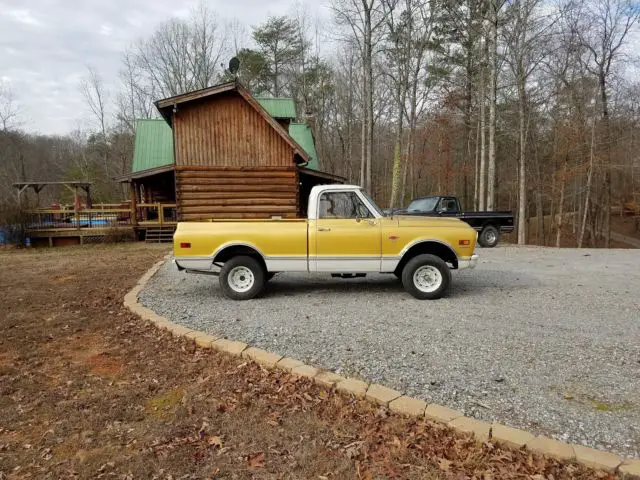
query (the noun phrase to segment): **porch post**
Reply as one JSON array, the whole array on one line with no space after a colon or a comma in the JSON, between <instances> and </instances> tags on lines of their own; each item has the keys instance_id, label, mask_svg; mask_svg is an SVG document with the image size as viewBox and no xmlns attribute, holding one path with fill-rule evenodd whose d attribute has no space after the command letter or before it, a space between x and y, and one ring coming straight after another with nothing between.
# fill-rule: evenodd
<instances>
[{"instance_id":1,"label":"porch post","mask_svg":"<svg viewBox=\"0 0 640 480\"><path fill-rule=\"evenodd\" d=\"M135 183L136 182L132 180L129 185L130 185L131 207L131 221L133 226L137 226L137 188Z\"/></svg>"}]
</instances>

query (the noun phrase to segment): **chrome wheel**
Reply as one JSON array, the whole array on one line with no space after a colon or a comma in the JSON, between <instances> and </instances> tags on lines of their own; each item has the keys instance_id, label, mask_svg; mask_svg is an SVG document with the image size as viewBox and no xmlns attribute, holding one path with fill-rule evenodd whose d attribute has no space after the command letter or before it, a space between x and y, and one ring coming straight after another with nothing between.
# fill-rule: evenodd
<instances>
[{"instance_id":1,"label":"chrome wheel","mask_svg":"<svg viewBox=\"0 0 640 480\"><path fill-rule=\"evenodd\" d=\"M443 279L441 272L436 267L429 265L423 265L414 271L413 282L416 288L422 292L429 293L436 291L441 286Z\"/></svg>"},{"instance_id":2,"label":"chrome wheel","mask_svg":"<svg viewBox=\"0 0 640 480\"><path fill-rule=\"evenodd\" d=\"M489 244L493 244L496 242L497 238L496 233L492 230L490 230L486 232L485 237L487 243Z\"/></svg>"},{"instance_id":3,"label":"chrome wheel","mask_svg":"<svg viewBox=\"0 0 640 480\"><path fill-rule=\"evenodd\" d=\"M248 268L244 266L237 266L230 271L228 277L228 283L230 288L236 292L241 293L249 291L253 286L255 282L255 278L253 272Z\"/></svg>"}]
</instances>

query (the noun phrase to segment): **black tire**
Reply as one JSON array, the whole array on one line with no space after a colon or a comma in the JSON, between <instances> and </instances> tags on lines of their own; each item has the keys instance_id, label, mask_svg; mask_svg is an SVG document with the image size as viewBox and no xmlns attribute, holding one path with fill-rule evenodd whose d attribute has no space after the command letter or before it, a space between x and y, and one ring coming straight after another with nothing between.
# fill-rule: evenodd
<instances>
[{"instance_id":1,"label":"black tire","mask_svg":"<svg viewBox=\"0 0 640 480\"><path fill-rule=\"evenodd\" d=\"M236 300L247 300L255 297L261 293L265 286L267 273L261 263L257 259L247 256L236 256L226 261L220 271L219 278L220 286L226 296L231 299Z\"/></svg>"},{"instance_id":2,"label":"black tire","mask_svg":"<svg viewBox=\"0 0 640 480\"><path fill-rule=\"evenodd\" d=\"M496 246L499 242L499 231L496 227L492 225L488 225L483 228L478 237L478 242L482 247L487 248L492 248Z\"/></svg>"},{"instance_id":3,"label":"black tire","mask_svg":"<svg viewBox=\"0 0 640 480\"><path fill-rule=\"evenodd\" d=\"M440 298L446 294L451 283L451 273L447 264L439 257L429 254L423 254L415 257L408 261L402 271L402 282L406 291L416 298L422 300L427 299L431 300ZM416 279L415 275L418 270L427 266L435 268L440 273L439 284L437 282L438 279L426 272L427 276L433 278L437 286L434 290L429 291L427 285L422 288L416 284Z\"/></svg>"}]
</instances>

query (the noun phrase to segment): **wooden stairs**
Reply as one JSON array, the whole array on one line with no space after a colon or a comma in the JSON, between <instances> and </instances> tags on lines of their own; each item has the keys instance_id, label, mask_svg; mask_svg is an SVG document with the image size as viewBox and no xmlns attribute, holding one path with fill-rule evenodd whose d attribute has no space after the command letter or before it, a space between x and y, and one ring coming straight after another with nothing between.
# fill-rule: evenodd
<instances>
[{"instance_id":1,"label":"wooden stairs","mask_svg":"<svg viewBox=\"0 0 640 480\"><path fill-rule=\"evenodd\" d=\"M150 227L145 230L145 243L171 243L173 240L173 235L175 230L175 226L168 227Z\"/></svg>"}]
</instances>

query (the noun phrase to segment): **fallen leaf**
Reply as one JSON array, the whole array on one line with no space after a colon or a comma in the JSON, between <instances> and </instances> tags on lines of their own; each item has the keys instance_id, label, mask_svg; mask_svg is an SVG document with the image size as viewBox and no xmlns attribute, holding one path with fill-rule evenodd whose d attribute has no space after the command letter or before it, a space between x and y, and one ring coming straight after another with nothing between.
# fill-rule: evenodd
<instances>
[{"instance_id":1,"label":"fallen leaf","mask_svg":"<svg viewBox=\"0 0 640 480\"><path fill-rule=\"evenodd\" d=\"M249 455L248 460L248 466L251 468L263 468L265 464L265 453L263 452L259 452L255 454Z\"/></svg>"},{"instance_id":2,"label":"fallen leaf","mask_svg":"<svg viewBox=\"0 0 640 480\"><path fill-rule=\"evenodd\" d=\"M221 437L217 436L211 436L207 439L207 443L212 446L219 447L217 448L222 448L223 444Z\"/></svg>"},{"instance_id":3,"label":"fallen leaf","mask_svg":"<svg viewBox=\"0 0 640 480\"><path fill-rule=\"evenodd\" d=\"M445 471L449 471L452 463L451 461L443 458L441 459L439 459L439 466L441 470Z\"/></svg>"}]
</instances>

